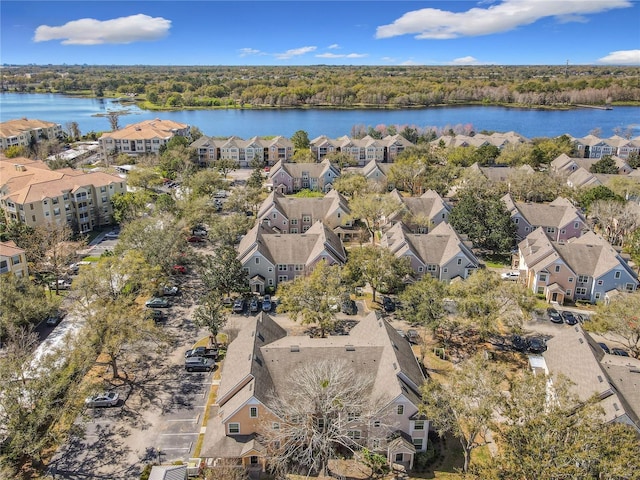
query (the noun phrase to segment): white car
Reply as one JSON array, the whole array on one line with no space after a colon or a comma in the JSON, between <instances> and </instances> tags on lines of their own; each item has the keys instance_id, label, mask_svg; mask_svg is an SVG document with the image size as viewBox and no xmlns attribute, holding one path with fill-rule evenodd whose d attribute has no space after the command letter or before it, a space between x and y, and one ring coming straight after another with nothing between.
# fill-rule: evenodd
<instances>
[{"instance_id":1,"label":"white car","mask_svg":"<svg viewBox=\"0 0 640 480\"><path fill-rule=\"evenodd\" d=\"M519 271L512 271L504 273L501 274L501 278L504 280L517 280L519 277Z\"/></svg>"},{"instance_id":2,"label":"white car","mask_svg":"<svg viewBox=\"0 0 640 480\"><path fill-rule=\"evenodd\" d=\"M119 395L115 392L104 392L85 398L85 405L88 407L112 407L117 405L119 400Z\"/></svg>"}]
</instances>

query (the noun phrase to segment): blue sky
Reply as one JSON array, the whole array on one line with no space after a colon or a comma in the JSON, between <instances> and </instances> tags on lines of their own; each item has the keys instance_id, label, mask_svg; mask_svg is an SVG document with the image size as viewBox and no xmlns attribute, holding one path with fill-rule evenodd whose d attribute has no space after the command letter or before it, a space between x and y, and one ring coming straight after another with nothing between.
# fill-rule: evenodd
<instances>
[{"instance_id":1,"label":"blue sky","mask_svg":"<svg viewBox=\"0 0 640 480\"><path fill-rule=\"evenodd\" d=\"M228 65L443 65L498 64L504 65L543 64L589 64L640 65L640 2L633 0L559 0L403 1L148 1L129 2L90 0L65 2L57 1L1 0L0 5L0 62L5 64Z\"/></svg>"}]
</instances>

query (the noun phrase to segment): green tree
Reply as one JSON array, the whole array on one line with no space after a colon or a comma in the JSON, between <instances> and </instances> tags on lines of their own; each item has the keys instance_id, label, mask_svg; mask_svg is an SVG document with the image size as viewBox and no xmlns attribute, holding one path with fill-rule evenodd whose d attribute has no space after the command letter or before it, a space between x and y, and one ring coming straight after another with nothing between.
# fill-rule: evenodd
<instances>
[{"instance_id":1,"label":"green tree","mask_svg":"<svg viewBox=\"0 0 640 480\"><path fill-rule=\"evenodd\" d=\"M3 152L6 158L11 158L24 157L28 154L26 150L23 146L12 145L12 146L7 147Z\"/></svg>"},{"instance_id":2,"label":"green tree","mask_svg":"<svg viewBox=\"0 0 640 480\"><path fill-rule=\"evenodd\" d=\"M211 169L203 169L193 174L188 180L187 184L191 191L191 195L210 197L218 191L225 189L227 186L226 182L219 172Z\"/></svg>"},{"instance_id":3,"label":"green tree","mask_svg":"<svg viewBox=\"0 0 640 480\"><path fill-rule=\"evenodd\" d=\"M233 246L227 245L222 245L216 249L215 254L206 257L204 261L202 276L203 282L207 289L214 291L219 294L224 294L229 297L232 292L244 292L248 290L248 282L247 275L243 268L242 264L237 257L237 252Z\"/></svg>"},{"instance_id":4,"label":"green tree","mask_svg":"<svg viewBox=\"0 0 640 480\"><path fill-rule=\"evenodd\" d=\"M112 196L111 201L114 211L113 215L116 222L121 223L131 221L140 217L147 212L147 206L150 202L152 197L148 191L142 190L134 192L117 193Z\"/></svg>"},{"instance_id":5,"label":"green tree","mask_svg":"<svg viewBox=\"0 0 640 480\"><path fill-rule=\"evenodd\" d=\"M434 331L439 325L441 320L447 313L444 307L443 301L447 295L447 287L445 283L438 280L429 275L425 275L421 280L408 286L399 296L402 302L401 315L408 323L427 326Z\"/></svg>"},{"instance_id":6,"label":"green tree","mask_svg":"<svg viewBox=\"0 0 640 480\"><path fill-rule=\"evenodd\" d=\"M226 325L227 317L220 295L216 292L210 292L201 299L199 304L194 311L193 316L194 323L200 327L206 327L209 331L215 346L217 347L217 337L219 332Z\"/></svg>"},{"instance_id":7,"label":"green tree","mask_svg":"<svg viewBox=\"0 0 640 480\"><path fill-rule=\"evenodd\" d=\"M618 174L618 169L613 158L609 155L605 155L599 159L599 160L592 164L589 170L591 173L610 174Z\"/></svg>"},{"instance_id":8,"label":"green tree","mask_svg":"<svg viewBox=\"0 0 640 480\"><path fill-rule=\"evenodd\" d=\"M379 248L373 245L366 245L350 251L347 263L344 269L344 277L348 279L353 283L363 282L370 285L373 294L372 298L375 303L376 299L376 293L381 289L391 290L396 288L401 285L406 276L413 272L412 271L406 258L399 259L386 248Z\"/></svg>"},{"instance_id":9,"label":"green tree","mask_svg":"<svg viewBox=\"0 0 640 480\"><path fill-rule=\"evenodd\" d=\"M238 163L230 158L222 158L215 161L215 167L222 175L225 180L229 172L234 171L238 168Z\"/></svg>"},{"instance_id":10,"label":"green tree","mask_svg":"<svg viewBox=\"0 0 640 480\"><path fill-rule=\"evenodd\" d=\"M609 200L621 202L625 202L625 199L615 193L609 188L603 185L598 185L598 186L591 188L580 190L577 195L577 199L579 203L585 210L589 211L593 203L600 200Z\"/></svg>"},{"instance_id":11,"label":"green tree","mask_svg":"<svg viewBox=\"0 0 640 480\"><path fill-rule=\"evenodd\" d=\"M421 389L422 403L418 410L432 420L434 428L440 435L450 433L459 440L464 456L463 472L468 472L471 460L471 451L488 443L487 435L494 424L494 415L502 400L500 385L504 378L503 374L497 370L495 365L481 357L477 356L463 362L447 376L447 384L442 384L432 380L425 383Z\"/></svg>"},{"instance_id":12,"label":"green tree","mask_svg":"<svg viewBox=\"0 0 640 480\"><path fill-rule=\"evenodd\" d=\"M354 173L345 173L335 180L333 185L334 189L343 195L351 198L365 193L371 190L371 186L367 180L362 174Z\"/></svg>"},{"instance_id":13,"label":"green tree","mask_svg":"<svg viewBox=\"0 0 640 480\"><path fill-rule=\"evenodd\" d=\"M479 147L475 150L473 157L474 161L481 165L490 165L494 164L496 159L500 154L500 149L495 146L490 144L486 144Z\"/></svg>"},{"instance_id":14,"label":"green tree","mask_svg":"<svg viewBox=\"0 0 640 480\"><path fill-rule=\"evenodd\" d=\"M343 152L331 152L324 157L324 159L328 160L334 165L341 171L346 167L354 166L357 165L357 161L350 155Z\"/></svg>"},{"instance_id":15,"label":"green tree","mask_svg":"<svg viewBox=\"0 0 640 480\"><path fill-rule=\"evenodd\" d=\"M143 188L145 191L162 184L162 179L158 173L152 168L139 168L139 167L130 171L127 177L127 185L130 186Z\"/></svg>"},{"instance_id":16,"label":"green tree","mask_svg":"<svg viewBox=\"0 0 640 480\"><path fill-rule=\"evenodd\" d=\"M605 478L612 479L637 478L640 471L640 464L637 453L640 447L637 436L631 427L621 422L604 423L597 398L582 403L572 394L566 379L556 378L553 382L553 401L549 401L550 397L548 377L525 372L523 378L514 379L500 409L504 420L498 431L500 448L498 454L477 467L475 473L481 478L492 480L511 478L530 479L539 478L595 480Z\"/></svg>"},{"instance_id":17,"label":"green tree","mask_svg":"<svg viewBox=\"0 0 640 480\"><path fill-rule=\"evenodd\" d=\"M449 219L450 224L458 233L466 235L476 248L480 248L495 253L502 253L509 252L515 241L516 226L511 220L510 215L501 199L493 195L465 188L458 196L458 201L452 209Z\"/></svg>"},{"instance_id":18,"label":"green tree","mask_svg":"<svg viewBox=\"0 0 640 480\"><path fill-rule=\"evenodd\" d=\"M300 150L296 150L290 161L297 163L316 163L317 161L316 157L312 151L308 149L304 149Z\"/></svg>"},{"instance_id":19,"label":"green tree","mask_svg":"<svg viewBox=\"0 0 640 480\"><path fill-rule=\"evenodd\" d=\"M0 276L0 292L2 292L2 299L0 313L0 342L10 331L14 331L19 327L21 328L36 324L43 320L55 307L58 303L57 301L48 299L43 290L37 287L26 278L19 278L11 274L4 274Z\"/></svg>"},{"instance_id":20,"label":"green tree","mask_svg":"<svg viewBox=\"0 0 640 480\"><path fill-rule=\"evenodd\" d=\"M606 336L611 335L615 340L620 341L626 346L634 357L640 358L640 296L636 293L618 293L608 305L602 302L598 304L596 314L591 317L592 321L588 323L587 327L590 331L594 331L602 334Z\"/></svg>"},{"instance_id":21,"label":"green tree","mask_svg":"<svg viewBox=\"0 0 640 480\"><path fill-rule=\"evenodd\" d=\"M278 312L287 312L295 322L300 320L302 324L317 324L320 329L320 333L322 337L336 325L336 313L330 306L338 301L343 290L341 283L341 271L339 266L330 266L324 261L320 261L314 267L313 271L307 277L299 277L292 281L278 284L277 295L279 299Z\"/></svg>"},{"instance_id":22,"label":"green tree","mask_svg":"<svg viewBox=\"0 0 640 480\"><path fill-rule=\"evenodd\" d=\"M387 194L370 193L353 198L350 203L351 217L355 219L359 219L363 221L370 235L371 243L375 244L376 235L379 230L383 218L400 209L401 205L399 201Z\"/></svg>"},{"instance_id":23,"label":"green tree","mask_svg":"<svg viewBox=\"0 0 640 480\"><path fill-rule=\"evenodd\" d=\"M310 141L307 132L303 130L298 130L291 136L290 140L293 144L294 148L294 151L301 150L305 150L309 149L310 145Z\"/></svg>"}]
</instances>

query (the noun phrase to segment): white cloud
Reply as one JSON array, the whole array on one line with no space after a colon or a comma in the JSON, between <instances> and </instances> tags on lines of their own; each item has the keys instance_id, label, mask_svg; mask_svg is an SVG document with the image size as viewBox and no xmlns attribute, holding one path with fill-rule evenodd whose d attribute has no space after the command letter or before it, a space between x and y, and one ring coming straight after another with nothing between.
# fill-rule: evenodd
<instances>
[{"instance_id":1,"label":"white cloud","mask_svg":"<svg viewBox=\"0 0 640 480\"><path fill-rule=\"evenodd\" d=\"M364 58L368 56L368 54L361 54L355 53L345 54L323 53L315 55L318 58L331 58L335 59L340 58Z\"/></svg>"},{"instance_id":2,"label":"white cloud","mask_svg":"<svg viewBox=\"0 0 640 480\"><path fill-rule=\"evenodd\" d=\"M607 56L598 59L599 64L600 63L619 65L640 65L640 49L635 50L623 50L611 52Z\"/></svg>"},{"instance_id":3,"label":"white cloud","mask_svg":"<svg viewBox=\"0 0 640 480\"><path fill-rule=\"evenodd\" d=\"M101 21L96 19L86 18L72 21L60 26L53 26L41 25L35 30L34 41L39 42L54 40L62 40L61 44L68 45L127 44L140 41L155 41L166 36L171 26L171 21L160 17L152 17L142 14Z\"/></svg>"},{"instance_id":4,"label":"white cloud","mask_svg":"<svg viewBox=\"0 0 640 480\"><path fill-rule=\"evenodd\" d=\"M326 47L329 49L338 49L341 47L337 44L333 44Z\"/></svg>"},{"instance_id":5,"label":"white cloud","mask_svg":"<svg viewBox=\"0 0 640 480\"><path fill-rule=\"evenodd\" d=\"M469 36L478 36L504 32L526 25L534 23L542 18L555 17L564 22L571 20L584 20L584 15L598 13L617 8L632 7L631 0L592 0L588 1L578 0L548 1L540 0L505 0L485 8L472 8L463 12L453 12L439 9L427 8L408 12L390 24L379 26L376 32L376 38L386 38L410 34L414 34L416 39L448 39Z\"/></svg>"},{"instance_id":6,"label":"white cloud","mask_svg":"<svg viewBox=\"0 0 640 480\"><path fill-rule=\"evenodd\" d=\"M283 60L289 59L295 56L299 56L316 50L318 48L315 46L307 46L299 48L287 50L286 52L282 53L276 53L275 56L277 58Z\"/></svg>"},{"instance_id":7,"label":"white cloud","mask_svg":"<svg viewBox=\"0 0 640 480\"><path fill-rule=\"evenodd\" d=\"M256 55L261 54L263 53L259 50L251 48L242 48L238 51L240 52L240 56L243 57L251 55Z\"/></svg>"},{"instance_id":8,"label":"white cloud","mask_svg":"<svg viewBox=\"0 0 640 480\"><path fill-rule=\"evenodd\" d=\"M453 65L481 65L481 62L476 59L475 57L471 56L466 56L464 57L457 58L449 62Z\"/></svg>"}]
</instances>

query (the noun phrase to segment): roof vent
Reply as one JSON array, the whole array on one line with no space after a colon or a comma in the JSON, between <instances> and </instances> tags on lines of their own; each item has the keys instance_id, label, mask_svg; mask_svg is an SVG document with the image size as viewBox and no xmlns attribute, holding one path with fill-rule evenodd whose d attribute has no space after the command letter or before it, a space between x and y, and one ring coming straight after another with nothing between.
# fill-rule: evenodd
<instances>
[{"instance_id":1,"label":"roof vent","mask_svg":"<svg viewBox=\"0 0 640 480\"><path fill-rule=\"evenodd\" d=\"M352 345L346 345L346 351L355 351L355 347Z\"/></svg>"},{"instance_id":2,"label":"roof vent","mask_svg":"<svg viewBox=\"0 0 640 480\"><path fill-rule=\"evenodd\" d=\"M396 369L398 368L396 363L394 361L393 366L394 370L398 370Z\"/></svg>"},{"instance_id":3,"label":"roof vent","mask_svg":"<svg viewBox=\"0 0 640 480\"><path fill-rule=\"evenodd\" d=\"M580 338L578 339L580 344L583 344L584 342L582 338Z\"/></svg>"},{"instance_id":4,"label":"roof vent","mask_svg":"<svg viewBox=\"0 0 640 480\"><path fill-rule=\"evenodd\" d=\"M603 381L603 379L601 375L598 375L597 377L600 383L604 382Z\"/></svg>"},{"instance_id":5,"label":"roof vent","mask_svg":"<svg viewBox=\"0 0 640 480\"><path fill-rule=\"evenodd\" d=\"M297 345L291 345L290 350L290 352L299 352L300 350L299 351L299 346Z\"/></svg>"},{"instance_id":6,"label":"roof vent","mask_svg":"<svg viewBox=\"0 0 640 480\"><path fill-rule=\"evenodd\" d=\"M620 409L620 408L617 403L613 403L613 406L616 411L619 411Z\"/></svg>"},{"instance_id":7,"label":"roof vent","mask_svg":"<svg viewBox=\"0 0 640 480\"><path fill-rule=\"evenodd\" d=\"M262 334L260 333L258 333L257 337L262 341L264 342L264 338Z\"/></svg>"}]
</instances>

